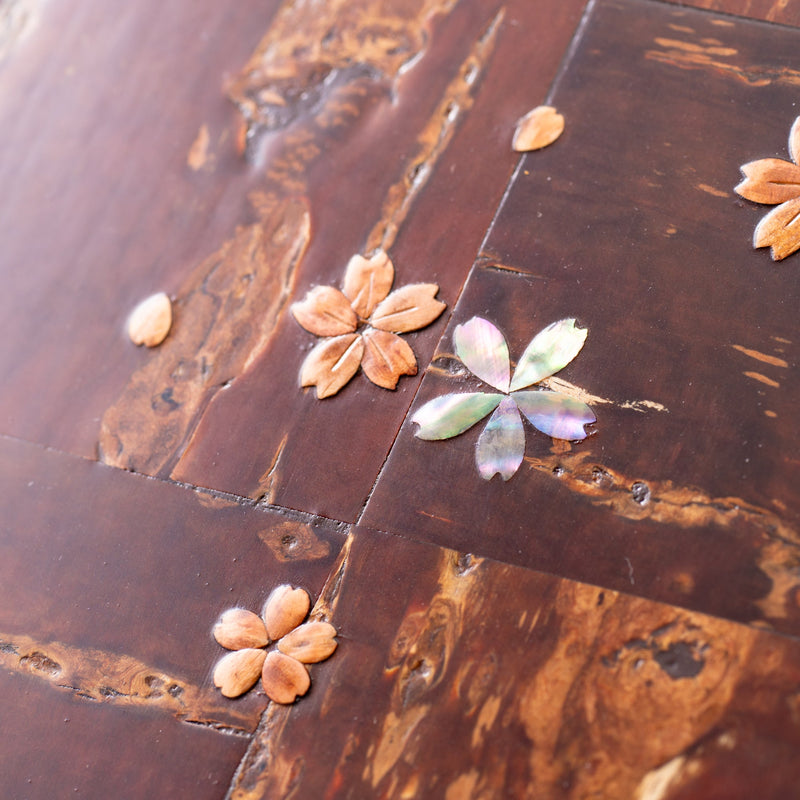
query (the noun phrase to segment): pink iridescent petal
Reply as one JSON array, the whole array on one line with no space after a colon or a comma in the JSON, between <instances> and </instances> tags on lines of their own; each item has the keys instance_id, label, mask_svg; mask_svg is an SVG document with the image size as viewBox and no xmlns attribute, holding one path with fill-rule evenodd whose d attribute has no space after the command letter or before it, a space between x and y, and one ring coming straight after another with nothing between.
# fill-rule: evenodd
<instances>
[{"instance_id":1,"label":"pink iridescent petal","mask_svg":"<svg viewBox=\"0 0 800 800\"><path fill-rule=\"evenodd\" d=\"M588 333L587 329L577 327L575 318L569 318L552 323L538 333L528 345L517 365L510 387L511 391L522 389L558 372L573 360L582 348Z\"/></svg>"},{"instance_id":2,"label":"pink iridescent petal","mask_svg":"<svg viewBox=\"0 0 800 800\"><path fill-rule=\"evenodd\" d=\"M431 400L416 411L412 417L412 421L421 427L416 432L417 437L426 440L439 440L453 437L465 431L495 409L503 399L503 395L480 393L446 394Z\"/></svg>"},{"instance_id":3,"label":"pink iridescent petal","mask_svg":"<svg viewBox=\"0 0 800 800\"><path fill-rule=\"evenodd\" d=\"M584 425L596 422L596 417L587 404L559 393L547 391L520 391L511 395L526 418L540 431L554 438L572 441L585 439L587 435Z\"/></svg>"},{"instance_id":4,"label":"pink iridescent petal","mask_svg":"<svg viewBox=\"0 0 800 800\"><path fill-rule=\"evenodd\" d=\"M515 474L524 457L525 437L521 418L515 402L511 397L505 397L495 411L481 434L476 447L476 463L480 474L485 480L489 480L496 474L500 474L505 482Z\"/></svg>"},{"instance_id":5,"label":"pink iridescent petal","mask_svg":"<svg viewBox=\"0 0 800 800\"><path fill-rule=\"evenodd\" d=\"M508 393L510 369L508 346L503 335L493 323L480 317L473 317L467 322L456 327L454 337L456 353L461 360L474 375L500 391Z\"/></svg>"}]
</instances>

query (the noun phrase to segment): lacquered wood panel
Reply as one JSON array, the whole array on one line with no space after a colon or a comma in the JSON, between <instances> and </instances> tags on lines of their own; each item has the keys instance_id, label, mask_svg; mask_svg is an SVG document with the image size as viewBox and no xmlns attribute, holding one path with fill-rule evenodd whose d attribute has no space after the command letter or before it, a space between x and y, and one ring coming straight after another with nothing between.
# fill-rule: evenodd
<instances>
[{"instance_id":1,"label":"lacquered wood panel","mask_svg":"<svg viewBox=\"0 0 800 800\"><path fill-rule=\"evenodd\" d=\"M406 421L363 518L372 526L637 593L740 620L764 620L786 631L800 631L795 578L800 513L793 400L797 393L795 296L799 273L792 257L776 266L765 251L754 251L749 238L764 209L733 194L741 163L770 154L785 156L785 140L796 113L792 77L799 38L796 31L642 2L605 2L595 5L572 58L554 89L553 102L567 118L566 131L554 146L524 158L451 321L460 324L475 315L487 316L505 331L515 361L535 332L554 320L574 315L589 332L580 356L556 376L589 396L598 420L592 436L576 445L559 444L528 427L524 467L506 485L497 477L487 484L474 469L474 453L480 425L458 438L430 444L414 438L415 425ZM450 325L412 411L436 395L478 387L455 358ZM722 55L715 64L693 56L712 36Z\"/></svg>"},{"instance_id":2,"label":"lacquered wood panel","mask_svg":"<svg viewBox=\"0 0 800 800\"><path fill-rule=\"evenodd\" d=\"M535 572L360 529L322 603L331 612L343 642L334 658L315 670L313 693L295 710L271 709L256 736L230 796L239 800L267 797L506 798L750 798L755 785L768 798L791 794L799 776L794 752L800 737L795 711L800 649L796 641L703 615Z\"/></svg>"}]
</instances>

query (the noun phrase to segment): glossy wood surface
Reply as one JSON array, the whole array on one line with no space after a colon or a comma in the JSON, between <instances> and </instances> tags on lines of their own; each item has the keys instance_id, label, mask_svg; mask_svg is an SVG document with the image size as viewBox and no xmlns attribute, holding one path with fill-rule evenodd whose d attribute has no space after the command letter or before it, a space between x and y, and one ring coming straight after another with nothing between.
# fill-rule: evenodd
<instances>
[{"instance_id":1,"label":"glossy wood surface","mask_svg":"<svg viewBox=\"0 0 800 800\"><path fill-rule=\"evenodd\" d=\"M0 796L33 800L56 797L341 798L740 800L793 797L798 783L800 624L796 294L799 253L778 264L751 246L754 227L770 207L743 200L733 191L746 161L788 157L786 138L798 111L800 1L704 0L689 4L636 0L311 0L110 4L92 0L0 0L0 372L5 379L0 397ZM454 356L453 329L476 314L492 320L505 332L515 362L534 333L557 318L576 317L589 331L584 349L547 387L587 399L598 418L588 439L569 445L526 427L525 461L509 482L481 480L473 459L482 424L449 441L421 442L409 417L425 402L445 392L486 389ZM395 286L435 282L448 309L431 326L405 334L420 369L387 392L358 374L338 395L321 401L299 385L300 364L317 341L289 311L314 286L341 286L349 258L386 249L396 267ZM338 635L334 655L309 667L310 691L289 707L270 703L260 685L234 701L221 696L211 673L224 651L211 634L220 613L233 606L257 611L278 584L302 586ZM163 345L137 349L126 336L126 318L137 303L158 290L169 294L175 319ZM522 157L509 147L517 118L544 102L565 114L566 128L554 145Z\"/></svg>"}]
</instances>

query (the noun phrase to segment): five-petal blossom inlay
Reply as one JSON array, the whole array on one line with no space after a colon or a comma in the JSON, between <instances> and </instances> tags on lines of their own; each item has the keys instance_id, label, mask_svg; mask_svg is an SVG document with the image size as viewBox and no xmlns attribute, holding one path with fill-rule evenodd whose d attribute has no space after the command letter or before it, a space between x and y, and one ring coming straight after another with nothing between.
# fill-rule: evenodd
<instances>
[{"instance_id":1,"label":"five-petal blossom inlay","mask_svg":"<svg viewBox=\"0 0 800 800\"><path fill-rule=\"evenodd\" d=\"M447 439L464 432L486 416L493 413L477 442L476 459L478 471L488 481L497 473L506 481L515 474L524 457L525 438L521 415L540 431L556 439L581 440L587 436L584 426L597 420L586 403L557 392L546 390L523 390L554 374L571 362L582 348L588 333L586 329L577 327L575 319L564 319L547 326L530 341L512 374L507 343L499 329L487 319L475 317L456 327L454 334L456 354L474 375L494 388L498 393L473 392L448 394L429 401L413 414L412 421L420 426L415 436L427 440Z\"/></svg>"},{"instance_id":2,"label":"five-petal blossom inlay","mask_svg":"<svg viewBox=\"0 0 800 800\"><path fill-rule=\"evenodd\" d=\"M325 338L310 351L301 368L300 381L303 387L316 386L317 397L321 399L335 394L349 382L360 366L369 380L376 385L394 390L401 375L416 375L417 363L412 349L398 334L423 328L437 319L447 305L435 298L439 287L435 284L411 284L389 293L395 276L393 264L385 252L379 251L368 259L356 254L351 258L347 266L342 290L328 286L318 286L309 291L303 300L292 305L291 311L298 323L309 332Z\"/></svg>"},{"instance_id":3,"label":"five-petal blossom inlay","mask_svg":"<svg viewBox=\"0 0 800 800\"><path fill-rule=\"evenodd\" d=\"M306 693L310 686L310 676L305 665L321 661L329 657L337 647L335 627L324 621L304 621L310 609L310 598L304 589L283 585L276 588L267 599L261 616L243 608L230 608L222 614L213 629L214 637L221 646L232 651L219 660L214 670L213 677L214 683L226 697L237 697L252 688L260 677L267 696L274 702L288 704ZM268 652L265 648L274 643L276 648Z\"/></svg>"},{"instance_id":4,"label":"five-petal blossom inlay","mask_svg":"<svg viewBox=\"0 0 800 800\"><path fill-rule=\"evenodd\" d=\"M767 158L747 163L740 168L745 177L735 188L736 192L743 197L754 202L778 206L764 216L755 229L753 241L755 248L770 246L773 260L780 261L800 248L800 117L797 117L791 129L789 139L789 152L792 162L775 158Z\"/></svg>"}]
</instances>

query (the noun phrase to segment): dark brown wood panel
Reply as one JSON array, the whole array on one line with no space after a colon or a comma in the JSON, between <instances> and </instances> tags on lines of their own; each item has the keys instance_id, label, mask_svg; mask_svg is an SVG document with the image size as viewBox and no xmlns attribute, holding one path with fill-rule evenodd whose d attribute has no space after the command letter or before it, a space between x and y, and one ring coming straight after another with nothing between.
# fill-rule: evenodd
<instances>
[{"instance_id":1,"label":"dark brown wood panel","mask_svg":"<svg viewBox=\"0 0 800 800\"><path fill-rule=\"evenodd\" d=\"M257 734L230 796L238 800L293 797L346 798L588 798L751 798L754 784L768 798L790 795L800 776L794 750L800 742L796 710L800 660L800 643L780 636L600 588L360 529L322 602L338 628L342 643L335 657L315 669L312 694L293 710L271 709Z\"/></svg>"},{"instance_id":2,"label":"dark brown wood panel","mask_svg":"<svg viewBox=\"0 0 800 800\"><path fill-rule=\"evenodd\" d=\"M33 676L0 671L0 714L4 735L0 758L2 774L2 795L9 800L47 800L70 797L103 798L194 798L205 800L221 800L247 746L247 738L220 734L208 728L187 725L145 709L122 710L55 692Z\"/></svg>"},{"instance_id":3,"label":"dark brown wood panel","mask_svg":"<svg viewBox=\"0 0 800 800\"><path fill-rule=\"evenodd\" d=\"M253 730L268 698L258 689L236 702L223 698L210 681L213 665L225 653L210 634L220 612L236 605L259 612L271 590L284 582L303 587L314 597L318 594L344 542L344 531L312 518L267 512L224 497L155 481L6 438L0 440L0 492L4 514L0 543L0 662L3 671L33 675L54 696L65 694L126 709L147 709L162 716L245 734ZM135 746L126 751L128 758L137 759Z\"/></svg>"},{"instance_id":4,"label":"dark brown wood panel","mask_svg":"<svg viewBox=\"0 0 800 800\"><path fill-rule=\"evenodd\" d=\"M0 411L0 431L95 458L101 418L132 374L149 356L131 345L124 333L125 318L138 301L160 289L175 296L188 271L212 251L250 211L246 193L259 173L237 153L235 142L240 117L225 95L225 83L239 70L277 9L278 1L248 0L231 4L204 0L166 5L150 0L119 6L96 0L74 5L67 0L3 3L4 10L19 23L0 50L0 185L0 241L4 292L0 298L0 370L5 383Z\"/></svg>"},{"instance_id":5,"label":"dark brown wood panel","mask_svg":"<svg viewBox=\"0 0 800 800\"><path fill-rule=\"evenodd\" d=\"M674 0L676 4L690 6L737 15L749 18L796 26L800 26L800 4L795 0Z\"/></svg>"},{"instance_id":6,"label":"dark brown wood panel","mask_svg":"<svg viewBox=\"0 0 800 800\"><path fill-rule=\"evenodd\" d=\"M583 351L558 377L570 391L588 394L598 419L593 437L572 446L559 444L528 427L524 467L507 483L481 480L473 463L480 424L457 439L431 443L415 439L413 423L405 424L365 513L364 523L466 550L742 620L766 620L785 631L800 632L795 569L800 541L798 437L792 401L798 392L795 298L798 284L797 257L777 265L751 247L752 230L766 208L736 198L740 164L765 155L785 156L785 141L796 112L794 74L800 36L794 31L642 2L598 2L552 98L568 122L559 142L525 158L454 314L453 324L478 315L490 318L506 333L514 360L536 332L552 321L574 315L589 331ZM413 409L437 395L482 386L457 368L450 330L440 346ZM685 57L713 36L726 53L720 64Z\"/></svg>"},{"instance_id":7,"label":"dark brown wood panel","mask_svg":"<svg viewBox=\"0 0 800 800\"><path fill-rule=\"evenodd\" d=\"M181 314L172 337L137 371L103 419L100 448L106 462L352 521L360 512L419 382L405 377L395 394L375 387L360 374L338 395L322 402L299 388L299 367L315 339L295 322L287 308L316 284L340 286L349 256L383 246L396 265L396 287L415 282L437 282L441 299L453 306L518 157L508 147L516 118L543 99L582 10L582 2L550 2L536 8L525 2L477 4L398 0L365 5L364 13L350 14L347 3L328 4L323 11L310 13L305 3L284 9L231 91L249 120L247 156L266 170L254 203L254 220L194 270L179 291ZM426 364L443 328L443 321L407 337L421 366ZM545 29L534 23L545 10L550 21Z\"/></svg>"}]
</instances>

